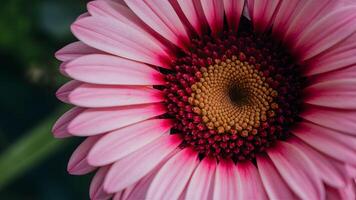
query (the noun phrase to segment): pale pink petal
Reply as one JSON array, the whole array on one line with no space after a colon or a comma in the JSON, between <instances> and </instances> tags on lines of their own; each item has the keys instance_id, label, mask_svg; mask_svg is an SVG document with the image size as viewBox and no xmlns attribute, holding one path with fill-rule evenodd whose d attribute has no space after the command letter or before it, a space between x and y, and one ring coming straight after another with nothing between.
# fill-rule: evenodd
<instances>
[{"instance_id":1,"label":"pale pink petal","mask_svg":"<svg viewBox=\"0 0 356 200\"><path fill-rule=\"evenodd\" d=\"M346 187L340 188L336 188L328 187L326 188L327 196L326 200L352 200L356 199L356 186L354 180L350 179Z\"/></svg>"},{"instance_id":2,"label":"pale pink petal","mask_svg":"<svg viewBox=\"0 0 356 200\"><path fill-rule=\"evenodd\" d=\"M273 21L273 24L272 31L275 36L282 39L287 30L292 19L294 14L299 12L301 8L302 4L306 3L305 2L298 0L291 0L287 1L281 1L279 6L278 11L275 15L275 17Z\"/></svg>"},{"instance_id":3,"label":"pale pink petal","mask_svg":"<svg viewBox=\"0 0 356 200\"><path fill-rule=\"evenodd\" d=\"M202 35L206 27L208 26L205 17L202 7L199 0L177 0L177 2L179 5L182 11L196 32L200 35Z\"/></svg>"},{"instance_id":4,"label":"pale pink petal","mask_svg":"<svg viewBox=\"0 0 356 200\"><path fill-rule=\"evenodd\" d=\"M128 199L128 198L132 193L135 188L140 181L138 181L138 182L132 185L125 188L125 189L115 193L115 197L114 195L113 200L124 200Z\"/></svg>"},{"instance_id":5,"label":"pale pink petal","mask_svg":"<svg viewBox=\"0 0 356 200\"><path fill-rule=\"evenodd\" d=\"M57 90L56 95L57 98L63 102L68 103L70 103L68 99L68 93L83 84L79 81L73 80L66 83L61 87Z\"/></svg>"},{"instance_id":6,"label":"pale pink petal","mask_svg":"<svg viewBox=\"0 0 356 200\"><path fill-rule=\"evenodd\" d=\"M169 61L168 54L163 49L144 32L136 29L120 21L109 18L96 16L97 17L88 17L77 21L72 24L71 29L75 36L85 43L91 46L106 52L123 57L142 62L163 67L169 68L168 59Z\"/></svg>"},{"instance_id":7,"label":"pale pink petal","mask_svg":"<svg viewBox=\"0 0 356 200\"><path fill-rule=\"evenodd\" d=\"M300 1L299 4L300 6L298 12L294 12L290 19L290 21L287 26L284 34L283 41L290 45L295 42L300 35L302 33L305 31L306 27L310 26L315 23L330 12L331 10L336 8L337 1L332 0L328 0L318 1L313 0L309 1ZM288 1L284 3L288 4Z\"/></svg>"},{"instance_id":8,"label":"pale pink petal","mask_svg":"<svg viewBox=\"0 0 356 200\"><path fill-rule=\"evenodd\" d=\"M309 77L309 80L310 84L320 83L320 82L336 80L341 79L355 79L356 75L356 65L355 65L348 67L337 70L324 73L316 75L316 76ZM356 49L356 46L355 47Z\"/></svg>"},{"instance_id":9,"label":"pale pink petal","mask_svg":"<svg viewBox=\"0 0 356 200\"><path fill-rule=\"evenodd\" d=\"M83 175L88 173L92 171L96 168L88 163L87 156L90 150L100 137L96 136L92 137L89 137L84 140L76 149L72 154L70 158L67 166L67 170L70 174L75 175Z\"/></svg>"},{"instance_id":10,"label":"pale pink petal","mask_svg":"<svg viewBox=\"0 0 356 200\"><path fill-rule=\"evenodd\" d=\"M187 185L186 185L183 191L178 198L178 200L185 200L186 199Z\"/></svg>"},{"instance_id":11,"label":"pale pink petal","mask_svg":"<svg viewBox=\"0 0 356 200\"><path fill-rule=\"evenodd\" d=\"M98 84L119 85L162 85L165 83L163 75L149 66L145 64L114 56L108 55L92 54L94 55L90 55L81 57L63 65L62 69L66 74L74 79L79 80L85 82Z\"/></svg>"},{"instance_id":12,"label":"pale pink petal","mask_svg":"<svg viewBox=\"0 0 356 200\"><path fill-rule=\"evenodd\" d=\"M93 1L88 3L87 7L92 16L97 16L113 18L113 19L118 20L142 32L147 32L146 36L151 38L149 39L154 40L156 44L162 46L160 47L168 52L171 51L155 37L157 33L156 33L149 28L146 24L135 15L135 13L126 6L121 4L116 1L108 0L102 0L100 1Z\"/></svg>"},{"instance_id":13,"label":"pale pink petal","mask_svg":"<svg viewBox=\"0 0 356 200\"><path fill-rule=\"evenodd\" d=\"M214 185L213 178L214 180L215 171L217 163L215 159L209 158L204 158L200 163L194 173L188 185L187 192L185 198L187 200L195 200L208 199L211 195L212 190L212 186Z\"/></svg>"},{"instance_id":14,"label":"pale pink petal","mask_svg":"<svg viewBox=\"0 0 356 200\"><path fill-rule=\"evenodd\" d=\"M237 31L240 20L240 18L242 14L245 2L244 0L223 0L224 9L226 18L230 29Z\"/></svg>"},{"instance_id":15,"label":"pale pink petal","mask_svg":"<svg viewBox=\"0 0 356 200\"><path fill-rule=\"evenodd\" d=\"M319 21L307 27L301 34L297 41L293 45L293 49L294 53L298 54L299 60L303 61L313 57L324 51L345 39L356 31L354 27L355 22L356 18L356 6L349 6L347 7L343 7L330 12L327 16L324 17Z\"/></svg>"},{"instance_id":16,"label":"pale pink petal","mask_svg":"<svg viewBox=\"0 0 356 200\"><path fill-rule=\"evenodd\" d=\"M145 199L146 197L147 192L155 176L164 163L164 161L159 164L158 165L158 166L145 176L136 183L135 182L133 189L129 192L131 193L125 193L126 195L120 200L136 200Z\"/></svg>"},{"instance_id":17,"label":"pale pink petal","mask_svg":"<svg viewBox=\"0 0 356 200\"><path fill-rule=\"evenodd\" d=\"M350 176L354 178L356 178L356 166L351 165L347 164L345 164L344 167L346 170L349 176Z\"/></svg>"},{"instance_id":18,"label":"pale pink petal","mask_svg":"<svg viewBox=\"0 0 356 200\"><path fill-rule=\"evenodd\" d=\"M302 118L314 123L318 124L322 126L337 130L346 133L353 135L356 135L355 129L356 125L356 111L352 110L346 110L327 108L312 106L306 106L304 110L299 114Z\"/></svg>"},{"instance_id":19,"label":"pale pink petal","mask_svg":"<svg viewBox=\"0 0 356 200\"><path fill-rule=\"evenodd\" d=\"M340 171L342 171L345 178L345 179L356 178L356 167L347 163L342 162L338 160L331 158L333 157L328 157L329 159L333 161L333 165Z\"/></svg>"},{"instance_id":20,"label":"pale pink petal","mask_svg":"<svg viewBox=\"0 0 356 200\"><path fill-rule=\"evenodd\" d=\"M121 198L121 200L134 200L145 199L148 189L154 177L154 175L147 175L147 176L141 179L130 192L131 193L124 193L128 195Z\"/></svg>"},{"instance_id":21,"label":"pale pink petal","mask_svg":"<svg viewBox=\"0 0 356 200\"><path fill-rule=\"evenodd\" d=\"M238 199L244 200L245 199L253 199L266 200L268 199L266 193L262 184L261 178L257 169L250 161L244 161L246 162L237 163L238 179Z\"/></svg>"},{"instance_id":22,"label":"pale pink petal","mask_svg":"<svg viewBox=\"0 0 356 200\"><path fill-rule=\"evenodd\" d=\"M64 61L66 62L62 62L59 66L59 70L61 74L67 77L71 77L64 71L64 66L71 61Z\"/></svg>"},{"instance_id":23,"label":"pale pink petal","mask_svg":"<svg viewBox=\"0 0 356 200\"><path fill-rule=\"evenodd\" d=\"M177 148L181 141L181 139L176 135L170 135L166 134L161 137L155 141L149 144L137 151L116 162L112 167L109 172L107 177L104 183L104 187L106 191L110 192L114 192L119 191L133 184L139 180L147 174L157 166L161 162L172 152Z\"/></svg>"},{"instance_id":24,"label":"pale pink petal","mask_svg":"<svg viewBox=\"0 0 356 200\"><path fill-rule=\"evenodd\" d=\"M107 134L99 140L91 150L88 156L89 164L96 166L101 166L109 164L126 156L133 152L138 150L155 140L164 134L169 134L169 130L172 126L172 122L170 120L162 119L151 119L116 130Z\"/></svg>"},{"instance_id":25,"label":"pale pink petal","mask_svg":"<svg viewBox=\"0 0 356 200\"><path fill-rule=\"evenodd\" d=\"M307 122L301 122L295 128L291 130L295 135L301 139L306 143L323 153L343 162L352 164L356 165L355 152L356 154L356 138L345 134L339 133L331 129L326 128Z\"/></svg>"},{"instance_id":26,"label":"pale pink petal","mask_svg":"<svg viewBox=\"0 0 356 200\"><path fill-rule=\"evenodd\" d=\"M146 198L149 199L178 199L184 189L192 174L198 163L198 156L196 152L188 148L185 148L167 161L159 171L153 180L148 190Z\"/></svg>"},{"instance_id":27,"label":"pale pink petal","mask_svg":"<svg viewBox=\"0 0 356 200\"><path fill-rule=\"evenodd\" d=\"M330 72L329 71L345 68L349 66L352 66L356 64L355 56L356 52L356 32L346 39L331 48L309 60L305 62L304 72L303 73L308 76L313 75L319 74L322 76L324 75L320 73Z\"/></svg>"},{"instance_id":28,"label":"pale pink petal","mask_svg":"<svg viewBox=\"0 0 356 200\"><path fill-rule=\"evenodd\" d=\"M334 80L318 83L311 85L304 89L304 96L305 94L304 102L315 105L335 108L346 109L356 109L356 79L340 79L338 80Z\"/></svg>"},{"instance_id":29,"label":"pale pink petal","mask_svg":"<svg viewBox=\"0 0 356 200\"><path fill-rule=\"evenodd\" d=\"M123 106L119 107L105 108L91 108L87 109L82 112L77 116L69 123L67 128L70 133L77 136L87 136L94 135L121 128L125 126L133 124L156 116L166 113L164 104L142 104L144 105Z\"/></svg>"},{"instance_id":30,"label":"pale pink petal","mask_svg":"<svg viewBox=\"0 0 356 200\"><path fill-rule=\"evenodd\" d=\"M333 161L333 165L340 171L341 171L344 177L344 179L349 180L351 178L356 180L356 166L351 165L347 163L341 162L340 161L328 156L326 157L330 158L328 159Z\"/></svg>"},{"instance_id":31,"label":"pale pink petal","mask_svg":"<svg viewBox=\"0 0 356 200\"><path fill-rule=\"evenodd\" d=\"M143 30L144 24L128 7L114 1L110 0L103 0L99 1L92 1L87 4L87 8L91 15L93 16L110 17L120 21L135 28Z\"/></svg>"},{"instance_id":32,"label":"pale pink petal","mask_svg":"<svg viewBox=\"0 0 356 200\"><path fill-rule=\"evenodd\" d=\"M56 94L58 98L65 102L66 102L82 107L93 107L91 108L108 107L142 104L163 102L163 93L159 90L144 86L115 86L90 84L84 83L80 84L69 88L67 84L58 90Z\"/></svg>"},{"instance_id":33,"label":"pale pink petal","mask_svg":"<svg viewBox=\"0 0 356 200\"><path fill-rule=\"evenodd\" d=\"M235 200L238 196L239 191L238 190L238 174L237 169L233 161L229 160L221 160L217 166L216 171L214 183L213 195L213 199L216 200Z\"/></svg>"},{"instance_id":34,"label":"pale pink petal","mask_svg":"<svg viewBox=\"0 0 356 200\"><path fill-rule=\"evenodd\" d=\"M267 150L268 154L278 171L282 177L293 191L302 199L325 199L325 194L324 187L322 184L322 182L318 176L316 169L304 155L300 151L290 144L282 142L279 142L277 146L273 148Z\"/></svg>"},{"instance_id":35,"label":"pale pink petal","mask_svg":"<svg viewBox=\"0 0 356 200\"><path fill-rule=\"evenodd\" d=\"M118 192L117 191L112 199L113 200L123 200L122 196L125 191L126 190L121 190L123 191Z\"/></svg>"},{"instance_id":36,"label":"pale pink petal","mask_svg":"<svg viewBox=\"0 0 356 200\"><path fill-rule=\"evenodd\" d=\"M181 48L185 48L185 46L189 41L189 37L187 32L182 22L172 6L169 1L155 0L148 1L134 0L126 0L125 2L129 7L137 16L154 30L168 40Z\"/></svg>"},{"instance_id":37,"label":"pale pink petal","mask_svg":"<svg viewBox=\"0 0 356 200\"><path fill-rule=\"evenodd\" d=\"M152 180L154 176L151 176L149 181L140 180L135 186L132 191L129 192L131 193L124 193L128 195L127 196L123 196L120 200L134 200L145 199L146 194L150 184L151 184ZM117 200L119 200L118 198ZM143 182L145 183L142 183Z\"/></svg>"},{"instance_id":38,"label":"pale pink petal","mask_svg":"<svg viewBox=\"0 0 356 200\"><path fill-rule=\"evenodd\" d=\"M77 20L87 17L92 16L87 12L86 12L82 14L77 17Z\"/></svg>"},{"instance_id":39,"label":"pale pink petal","mask_svg":"<svg viewBox=\"0 0 356 200\"><path fill-rule=\"evenodd\" d=\"M244 8L242 13L242 17L243 16L247 19L251 21L251 19L250 14L246 3L244 6Z\"/></svg>"},{"instance_id":40,"label":"pale pink petal","mask_svg":"<svg viewBox=\"0 0 356 200\"><path fill-rule=\"evenodd\" d=\"M52 130L54 137L58 138L62 138L69 137L72 135L68 132L68 124L76 117L82 112L85 110L84 108L74 107L62 115L56 122L53 126Z\"/></svg>"},{"instance_id":41,"label":"pale pink petal","mask_svg":"<svg viewBox=\"0 0 356 200\"><path fill-rule=\"evenodd\" d=\"M262 32L267 31L270 27L273 21L272 21L278 10L278 5L279 7L280 0L248 0L247 3L249 10L249 12L255 31Z\"/></svg>"},{"instance_id":42,"label":"pale pink petal","mask_svg":"<svg viewBox=\"0 0 356 200\"><path fill-rule=\"evenodd\" d=\"M341 170L335 166L334 167L334 162L335 161L330 158L325 156L313 149L312 148L296 138L292 138L287 141L292 144L301 151L302 151L314 166L314 167L318 169L317 172L318 173L320 178L324 180L326 184L336 187L345 187L346 183L346 178Z\"/></svg>"},{"instance_id":43,"label":"pale pink petal","mask_svg":"<svg viewBox=\"0 0 356 200\"><path fill-rule=\"evenodd\" d=\"M100 51L87 45L80 41L76 41L78 42L74 42L66 46L59 50L55 53L55 57L59 60L64 62L69 61L74 59L88 54L101 53Z\"/></svg>"},{"instance_id":44,"label":"pale pink petal","mask_svg":"<svg viewBox=\"0 0 356 200\"><path fill-rule=\"evenodd\" d=\"M95 200L104 200L111 199L109 198L113 195L106 193L103 189L103 182L105 178L110 167L111 166L100 167L99 169L96 173L91 182L89 191L90 197L90 199Z\"/></svg>"},{"instance_id":45,"label":"pale pink petal","mask_svg":"<svg viewBox=\"0 0 356 200\"><path fill-rule=\"evenodd\" d=\"M267 194L269 198L274 200L285 199L295 199L293 192L291 191L289 187L282 178L270 159L266 156L258 156L257 159L257 167L261 176L261 179Z\"/></svg>"},{"instance_id":46,"label":"pale pink petal","mask_svg":"<svg viewBox=\"0 0 356 200\"><path fill-rule=\"evenodd\" d=\"M224 8L223 1L219 0L201 0L201 4L206 18L213 34L216 35L223 31L224 19Z\"/></svg>"}]
</instances>

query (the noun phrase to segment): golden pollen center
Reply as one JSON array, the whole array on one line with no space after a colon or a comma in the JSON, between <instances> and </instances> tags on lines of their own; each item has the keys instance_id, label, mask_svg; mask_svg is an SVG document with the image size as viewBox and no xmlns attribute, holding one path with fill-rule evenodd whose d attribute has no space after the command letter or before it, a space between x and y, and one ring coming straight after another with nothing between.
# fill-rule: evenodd
<instances>
[{"instance_id":1,"label":"golden pollen center","mask_svg":"<svg viewBox=\"0 0 356 200\"><path fill-rule=\"evenodd\" d=\"M270 87L266 82L266 78L264 77L262 72L258 70L247 62L242 62L232 55L231 59L226 59L225 61L215 60L213 65L207 67L202 67L200 70L203 75L200 80L191 86L192 93L188 100L193 107L193 111L201 116L204 123L210 129L214 129L221 133L229 132L233 134L237 133L244 137L257 134L257 130L261 125L261 123L266 121L268 117L273 117L277 108L278 110L278 104L274 102L274 98L277 96L277 92Z\"/></svg>"}]
</instances>

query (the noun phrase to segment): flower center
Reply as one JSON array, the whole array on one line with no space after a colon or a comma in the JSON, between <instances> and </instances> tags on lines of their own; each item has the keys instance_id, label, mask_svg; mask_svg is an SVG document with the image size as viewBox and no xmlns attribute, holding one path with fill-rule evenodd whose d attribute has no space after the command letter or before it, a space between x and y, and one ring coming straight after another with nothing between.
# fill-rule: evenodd
<instances>
[{"instance_id":1,"label":"flower center","mask_svg":"<svg viewBox=\"0 0 356 200\"><path fill-rule=\"evenodd\" d=\"M165 72L167 84L164 90L168 116L176 121L171 133L180 134L184 141L181 147L190 147L198 151L201 156L213 156L219 159L224 158L231 158L236 161L247 160L253 160L256 154L263 152L278 140L283 140L288 137L290 128L298 118L298 113L301 106L301 91L304 81L299 72L298 68L289 55L282 51L280 46L266 36L256 36L252 31L236 32L226 31L218 38L206 35L201 39L192 39L189 53L181 53L172 64L172 71Z\"/></svg>"},{"instance_id":2,"label":"flower center","mask_svg":"<svg viewBox=\"0 0 356 200\"><path fill-rule=\"evenodd\" d=\"M277 93L276 91L269 87L263 74L247 63L240 62L235 55L231 58L224 61L216 60L214 65L210 65L208 68L202 67L200 70L204 76L199 81L191 86L193 92L187 101L194 106L192 111L201 116L204 123L210 130L215 129L220 133L229 132L231 129L241 131L239 135L246 136L257 133L256 128L260 127L261 122L266 121L267 117L267 112L271 117L275 113L274 109L279 107L273 100Z\"/></svg>"}]
</instances>

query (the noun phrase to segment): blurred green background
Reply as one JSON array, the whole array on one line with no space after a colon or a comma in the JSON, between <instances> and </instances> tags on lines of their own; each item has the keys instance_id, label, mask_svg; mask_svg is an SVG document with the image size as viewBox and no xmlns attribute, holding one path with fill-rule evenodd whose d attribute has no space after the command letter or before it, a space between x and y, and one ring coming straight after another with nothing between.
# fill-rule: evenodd
<instances>
[{"instance_id":1,"label":"blurred green background","mask_svg":"<svg viewBox=\"0 0 356 200\"><path fill-rule=\"evenodd\" d=\"M67 80L59 74L58 69L59 62L53 57L54 52L75 39L70 32L70 25L80 13L85 12L86 1L82 0L34 0L30 1L22 0L2 1L0 9L0 87L1 91L0 110L0 199L4 200L31 199L41 200L72 199L88 199L88 191L91 175L85 176L70 176L66 170L66 165L71 153L81 139L58 140L53 138L50 129L56 119L69 108L58 101L54 95L57 88Z\"/></svg>"}]
</instances>

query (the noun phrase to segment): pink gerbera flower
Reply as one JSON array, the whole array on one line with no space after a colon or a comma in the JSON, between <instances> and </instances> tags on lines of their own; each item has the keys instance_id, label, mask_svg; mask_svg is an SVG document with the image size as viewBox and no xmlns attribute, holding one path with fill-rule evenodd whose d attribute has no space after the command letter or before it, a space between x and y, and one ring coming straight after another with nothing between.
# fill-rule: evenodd
<instances>
[{"instance_id":1,"label":"pink gerbera flower","mask_svg":"<svg viewBox=\"0 0 356 200\"><path fill-rule=\"evenodd\" d=\"M243 199L355 199L356 147L356 7L342 1L328 0L321 1L237 0L128 0L123 4L110 0L99 0L88 3L88 12L79 17L71 27L74 34L80 41L70 44L57 52L56 57L63 62L60 68L61 72L74 80L60 88L57 94L59 100L77 106L64 114L53 127L55 137L83 136L87 137L72 155L68 165L69 174L81 175L97 170L90 187L90 198L95 199L147 199L151 200L170 199L214 199L218 200Z\"/></svg>"}]
</instances>

